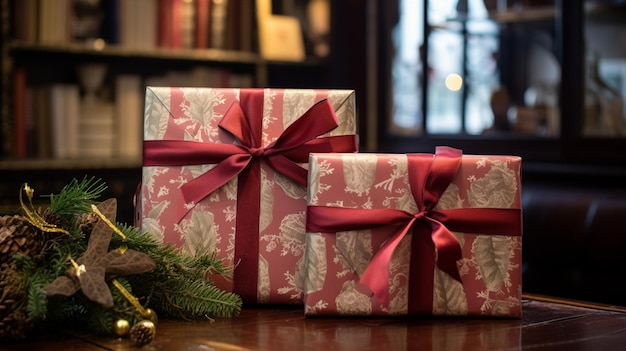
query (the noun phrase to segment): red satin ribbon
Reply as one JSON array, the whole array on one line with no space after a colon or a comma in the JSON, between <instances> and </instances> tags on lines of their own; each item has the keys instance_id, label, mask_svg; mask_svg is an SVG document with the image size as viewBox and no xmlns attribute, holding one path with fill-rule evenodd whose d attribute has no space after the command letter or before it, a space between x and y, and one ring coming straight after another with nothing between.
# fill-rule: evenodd
<instances>
[{"instance_id":1,"label":"red satin ribbon","mask_svg":"<svg viewBox=\"0 0 626 351\"><path fill-rule=\"evenodd\" d=\"M307 170L298 164L308 162L309 152L355 152L357 148L355 135L317 138L339 126L331 103L325 98L314 105L292 124L272 143L262 147L262 119L264 96L263 89L240 89L240 104L233 103L219 124L220 128L234 136L241 144L220 144L175 140L152 140L144 141L144 166L177 166L207 164L217 164L214 168L183 185L180 189L186 203L197 203L236 176L238 176L238 192L235 255L236 268L235 291L239 293L246 302L256 301L258 262L258 219L260 210L260 159L275 170L302 185L307 184ZM184 218L190 209L179 205L178 221Z\"/></svg>"},{"instance_id":2,"label":"red satin ribbon","mask_svg":"<svg viewBox=\"0 0 626 351\"><path fill-rule=\"evenodd\" d=\"M434 265L457 280L461 281L456 262L462 258L460 244L451 231L497 235L521 235L521 210L506 208L465 208L438 210L433 209L441 196L453 179L460 165L461 157L460 150L444 147L438 147L435 155L415 154L407 155L409 178L412 194L420 210L414 214L405 211L392 209L359 209L316 206L307 206L307 232L334 233L344 231L369 229L384 226L396 226L400 227L376 252L359 282L368 286L383 305L389 306L389 265L392 255L400 241L413 227L413 236L409 290L411 295L418 298L409 300L409 312L428 313L432 311L432 300ZM436 260L434 255L435 247L437 254Z\"/></svg>"}]
</instances>

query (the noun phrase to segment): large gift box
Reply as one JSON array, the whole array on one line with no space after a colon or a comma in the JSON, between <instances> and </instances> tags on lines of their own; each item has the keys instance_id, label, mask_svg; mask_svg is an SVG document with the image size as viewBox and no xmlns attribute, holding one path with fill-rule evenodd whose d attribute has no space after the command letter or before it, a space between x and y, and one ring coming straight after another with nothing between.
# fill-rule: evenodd
<instances>
[{"instance_id":1,"label":"large gift box","mask_svg":"<svg viewBox=\"0 0 626 351\"><path fill-rule=\"evenodd\" d=\"M305 293L305 315L381 315L490 316L521 317L521 225L520 174L521 158L513 156L492 156L462 155L460 150L439 146L435 154L310 154L309 190L307 213L307 237Z\"/></svg>"},{"instance_id":2,"label":"large gift box","mask_svg":"<svg viewBox=\"0 0 626 351\"><path fill-rule=\"evenodd\" d=\"M306 191L308 159L310 152L356 152L355 93L350 90L184 88L180 87L148 87L146 91L143 168L137 216L142 230L178 247L192 255L203 253L215 254L229 268L233 268L234 276L215 279L217 286L239 293L245 303L303 304L303 259L305 240Z\"/></svg>"}]
</instances>

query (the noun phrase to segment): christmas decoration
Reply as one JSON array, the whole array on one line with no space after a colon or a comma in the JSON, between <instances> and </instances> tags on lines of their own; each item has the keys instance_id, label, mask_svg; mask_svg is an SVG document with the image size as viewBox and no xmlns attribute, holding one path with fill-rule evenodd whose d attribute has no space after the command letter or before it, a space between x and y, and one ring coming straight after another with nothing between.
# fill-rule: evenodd
<instances>
[{"instance_id":1,"label":"christmas decoration","mask_svg":"<svg viewBox=\"0 0 626 351\"><path fill-rule=\"evenodd\" d=\"M113 307L113 297L105 282L105 274L110 273L118 275L136 274L150 271L155 268L154 262L145 254L129 249L125 250L121 249L107 252L114 227L107 217L103 217L92 230L86 252L75 262L70 258L73 267L70 271L70 277L61 276L44 288L49 295L56 295L71 296L78 290L82 288L84 294L93 301L108 307ZM97 213L106 212L108 216L115 217L116 209L116 199L109 199L99 205L105 210L100 210L96 206Z\"/></svg>"},{"instance_id":2,"label":"christmas decoration","mask_svg":"<svg viewBox=\"0 0 626 351\"><path fill-rule=\"evenodd\" d=\"M116 335L120 336L124 336L129 333L130 329L130 325L128 321L123 319L119 319L121 320L116 321L114 327L114 331Z\"/></svg>"},{"instance_id":3,"label":"christmas decoration","mask_svg":"<svg viewBox=\"0 0 626 351\"><path fill-rule=\"evenodd\" d=\"M195 319L237 316L241 308L241 298L237 295L220 289L214 282L231 274L212 253L192 257L139 231L136 227L115 222L117 203L115 199L97 201L107 186L98 179L86 177L80 181L75 179L56 194L49 195L50 203L46 209L35 209L32 203L34 190L25 183L20 191L19 198L23 214L13 214L0 217L0 340L20 340L37 333L50 332L56 328L86 328L93 333L127 336L139 347L150 343L156 334L157 315L173 318Z\"/></svg>"},{"instance_id":4,"label":"christmas decoration","mask_svg":"<svg viewBox=\"0 0 626 351\"><path fill-rule=\"evenodd\" d=\"M133 342L138 346L143 346L150 343L153 339L156 333L156 329L154 324L150 321L144 320L133 326L130 330L130 337Z\"/></svg>"}]
</instances>

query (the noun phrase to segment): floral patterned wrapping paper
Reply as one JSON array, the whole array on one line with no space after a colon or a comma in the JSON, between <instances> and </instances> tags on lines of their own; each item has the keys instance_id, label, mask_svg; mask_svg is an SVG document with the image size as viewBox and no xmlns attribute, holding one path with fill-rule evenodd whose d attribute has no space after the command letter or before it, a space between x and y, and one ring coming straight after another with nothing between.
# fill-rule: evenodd
<instances>
[{"instance_id":1,"label":"floral patterned wrapping paper","mask_svg":"<svg viewBox=\"0 0 626 351\"><path fill-rule=\"evenodd\" d=\"M408 309L410 296L408 285L411 250L411 232L401 240L392 255L389 264L389 305L382 304L369 288L359 282L375 253L394 231L395 226L384 226L371 229L350 230L335 233L307 232L305 294L305 312L306 316L321 315L402 315L411 314ZM519 219L519 235L486 235L479 233L452 232L462 247L462 258L456 263L462 284L435 266L432 287L432 315L494 316L521 317L521 210L513 212ZM406 155L380 154L314 154L310 156L308 205L336 208L377 209L390 208L416 213L418 208L410 189ZM520 174L521 158L513 156L491 156L463 155L457 173L436 204L435 209L480 208L503 208L520 209ZM424 294L428 300L430 293Z\"/></svg>"},{"instance_id":2,"label":"floral patterned wrapping paper","mask_svg":"<svg viewBox=\"0 0 626 351\"><path fill-rule=\"evenodd\" d=\"M214 168L217 164L206 164L167 166L146 166L146 141L144 147L144 163L137 215L142 230L176 246L188 254L213 253L223 260L225 267L234 267L242 261L236 259L235 250L237 227L236 223L238 203L250 200L238 198L238 176L234 177L197 203L187 203L180 190L187 183ZM298 184L261 162L260 169L260 199L258 219L246 216L245 220L258 221L259 233L254 235L258 240L258 253L248 252L246 258L251 260L258 256L258 280L256 290L256 300L243 298L245 303L302 304L303 294L303 259L305 240L306 187ZM144 140L177 140L216 144L239 144L239 140L222 130L218 125L231 106L239 102L243 89L208 88L148 87L146 93ZM328 99L333 108L339 123L338 127L319 137L351 136L356 140L356 128L354 91L346 90L267 89L248 89L263 91L262 110L254 114L262 119L262 147L273 142L300 116L319 100ZM216 277L216 284L225 289L233 289L232 277ZM181 210L188 211L181 220L176 216ZM298 165L306 168L306 162Z\"/></svg>"}]
</instances>

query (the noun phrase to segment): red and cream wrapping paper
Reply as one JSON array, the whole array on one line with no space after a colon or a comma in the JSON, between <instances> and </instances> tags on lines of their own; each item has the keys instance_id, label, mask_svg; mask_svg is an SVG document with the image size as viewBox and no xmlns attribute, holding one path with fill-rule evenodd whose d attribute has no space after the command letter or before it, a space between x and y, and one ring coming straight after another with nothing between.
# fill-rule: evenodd
<instances>
[{"instance_id":1,"label":"red and cream wrapping paper","mask_svg":"<svg viewBox=\"0 0 626 351\"><path fill-rule=\"evenodd\" d=\"M521 158L513 156L492 156L462 155L460 150L439 146L435 154L310 154L308 192L305 315L385 315L490 316L521 317L521 225L520 174Z\"/></svg>"},{"instance_id":2,"label":"red and cream wrapping paper","mask_svg":"<svg viewBox=\"0 0 626 351\"><path fill-rule=\"evenodd\" d=\"M144 137L143 171L138 208L138 218L142 230L178 247L188 254L213 253L228 267L234 267L233 280L216 277L215 282L222 288L238 293L245 303L303 304L303 259L305 238L306 187L309 152L357 152L354 90L186 88L182 87L147 87L146 94Z\"/></svg>"}]
</instances>

